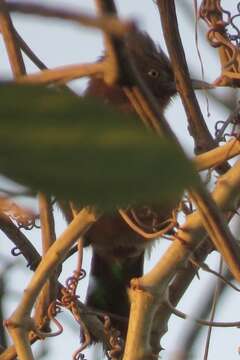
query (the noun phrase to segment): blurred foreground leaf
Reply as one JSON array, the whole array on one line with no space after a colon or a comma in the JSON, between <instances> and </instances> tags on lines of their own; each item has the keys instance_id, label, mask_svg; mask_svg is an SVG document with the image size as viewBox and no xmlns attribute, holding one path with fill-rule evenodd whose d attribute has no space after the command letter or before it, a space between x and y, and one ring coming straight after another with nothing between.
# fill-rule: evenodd
<instances>
[{"instance_id":1,"label":"blurred foreground leaf","mask_svg":"<svg viewBox=\"0 0 240 360\"><path fill-rule=\"evenodd\" d=\"M104 208L137 203L164 202L179 195L183 189L194 181L194 172L191 165L179 152L174 145L147 132L143 127L140 121L132 116L124 115L94 99L83 99L74 97L69 94L34 86L26 86L3 84L0 88L0 173L34 190L41 190L55 195L61 198L74 200L84 204L96 204Z\"/></svg>"}]
</instances>

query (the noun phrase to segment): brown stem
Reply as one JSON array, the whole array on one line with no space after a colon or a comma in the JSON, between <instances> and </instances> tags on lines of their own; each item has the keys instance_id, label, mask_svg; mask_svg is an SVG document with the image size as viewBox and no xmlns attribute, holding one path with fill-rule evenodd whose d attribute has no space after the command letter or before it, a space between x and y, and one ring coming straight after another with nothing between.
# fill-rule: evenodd
<instances>
[{"instance_id":1,"label":"brown stem","mask_svg":"<svg viewBox=\"0 0 240 360\"><path fill-rule=\"evenodd\" d=\"M115 84L119 80L121 76L120 72L122 68L121 69L120 63L120 59L122 55L121 48L123 44L115 37L113 35L106 31L104 33L104 40L106 52L106 59L108 63L108 70L106 71L104 79L106 83L111 84ZM100 16L113 16L117 17L117 12L114 1L110 0L95 0L95 4L98 12Z\"/></svg>"},{"instance_id":2,"label":"brown stem","mask_svg":"<svg viewBox=\"0 0 240 360\"><path fill-rule=\"evenodd\" d=\"M16 81L21 84L44 84L63 83L79 78L92 75L96 75L103 76L104 71L106 67L106 62L100 62L98 63L92 63L63 66L52 69L45 69L39 72L24 76L19 77Z\"/></svg>"},{"instance_id":3,"label":"brown stem","mask_svg":"<svg viewBox=\"0 0 240 360\"><path fill-rule=\"evenodd\" d=\"M8 55L9 60L12 70L14 77L17 78L22 75L26 73L26 71L23 59L17 38L14 29L11 19L8 13L7 7L4 0L0 0L0 5L2 8L2 12L0 12L0 27L4 40Z\"/></svg>"},{"instance_id":4,"label":"brown stem","mask_svg":"<svg viewBox=\"0 0 240 360\"><path fill-rule=\"evenodd\" d=\"M57 279L57 271L56 270L52 276L49 279L44 286L37 300L35 307L34 319L38 329L45 331L50 331L49 322L47 318L48 309L50 304L56 299L57 293L57 287L56 283ZM40 217L42 244L42 257L43 259L49 249L56 239L55 230L54 219L52 211L51 198L43 193L39 193L39 205Z\"/></svg>"},{"instance_id":5,"label":"brown stem","mask_svg":"<svg viewBox=\"0 0 240 360\"><path fill-rule=\"evenodd\" d=\"M47 67L36 55L31 49L28 45L16 30L17 29L14 29L16 38L19 44L19 46L22 50L28 57L38 68L42 70L47 69Z\"/></svg>"},{"instance_id":6,"label":"brown stem","mask_svg":"<svg viewBox=\"0 0 240 360\"><path fill-rule=\"evenodd\" d=\"M96 17L87 15L80 12L67 10L68 9L60 9L59 7L39 5L38 4L21 1L12 1L6 5L7 9L11 12L17 12L53 18L53 17L64 20L72 21L87 27L92 27L97 28L115 35L120 37L132 30L133 26L134 26L132 22L125 21L121 21L112 16L105 15L101 17ZM0 11L4 11L5 7L0 4Z\"/></svg>"},{"instance_id":7,"label":"brown stem","mask_svg":"<svg viewBox=\"0 0 240 360\"><path fill-rule=\"evenodd\" d=\"M28 239L20 230L10 219L9 217L2 213L0 213L0 228L6 235L15 245L20 251L23 256L24 256L28 263L28 267L32 270L34 271L41 260L41 258L39 254L36 250L35 248Z\"/></svg>"},{"instance_id":8,"label":"brown stem","mask_svg":"<svg viewBox=\"0 0 240 360\"><path fill-rule=\"evenodd\" d=\"M180 94L186 113L188 121L190 134L193 136L195 143L195 153L202 153L216 147L216 143L209 131L202 114L199 105L192 87L188 69L179 31L175 7L174 0L158 0L157 3L161 18L164 36L172 64L176 80L177 88ZM226 171L230 166L225 165L220 172Z\"/></svg>"}]
</instances>

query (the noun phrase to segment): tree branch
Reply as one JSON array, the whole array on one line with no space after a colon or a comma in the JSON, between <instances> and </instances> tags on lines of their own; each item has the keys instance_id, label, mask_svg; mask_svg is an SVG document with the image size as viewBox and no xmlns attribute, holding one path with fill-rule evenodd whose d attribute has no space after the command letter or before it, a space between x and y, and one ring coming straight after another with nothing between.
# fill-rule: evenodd
<instances>
[{"instance_id":1,"label":"tree branch","mask_svg":"<svg viewBox=\"0 0 240 360\"><path fill-rule=\"evenodd\" d=\"M193 136L195 143L195 153L198 154L215 148L217 144L210 133L203 117L192 86L184 52L179 32L175 7L173 0L158 0L157 3L158 6L162 24L164 36L169 53L175 76L176 80L177 88L180 94L186 113L188 121L190 134ZM226 165L222 168L224 172L230 167Z\"/></svg>"},{"instance_id":2,"label":"tree branch","mask_svg":"<svg viewBox=\"0 0 240 360\"><path fill-rule=\"evenodd\" d=\"M106 68L106 62L100 62L98 63L81 64L64 66L53 69L46 69L41 71L37 73L19 77L15 82L22 84L46 84L61 83L65 83L69 81L83 77L92 76L99 76L104 77L104 72Z\"/></svg>"},{"instance_id":3,"label":"tree branch","mask_svg":"<svg viewBox=\"0 0 240 360\"><path fill-rule=\"evenodd\" d=\"M17 12L27 14L42 16L46 18L56 18L64 20L72 21L78 24L80 24L86 27L97 28L117 36L121 37L126 34L134 28L133 22L129 21L121 21L113 16L109 16L105 15L104 16L96 17L84 14L80 12L74 11L70 11L67 9L51 6L38 5L38 4L21 1L11 1L6 4L6 8L11 12ZM5 7L0 4L0 11L4 11Z\"/></svg>"},{"instance_id":4,"label":"tree branch","mask_svg":"<svg viewBox=\"0 0 240 360\"><path fill-rule=\"evenodd\" d=\"M6 6L5 0L0 0L0 8L1 6L2 10L0 13L0 27L4 40L7 51L10 64L15 78L17 78L22 75L26 73L25 67L23 59L19 45L14 29L11 19L8 13L7 4Z\"/></svg>"},{"instance_id":5,"label":"tree branch","mask_svg":"<svg viewBox=\"0 0 240 360\"><path fill-rule=\"evenodd\" d=\"M228 142L220 147L220 146L215 148L200 155L197 155L194 159L193 157L193 161L198 171L202 171L207 169L214 168L225 161L237 155L239 155L240 151L240 141L237 139L233 139Z\"/></svg>"},{"instance_id":6,"label":"tree branch","mask_svg":"<svg viewBox=\"0 0 240 360\"><path fill-rule=\"evenodd\" d=\"M42 289L39 295L35 306L34 319L36 325L38 329L45 331L50 331L48 315L48 310L49 306L52 302L56 300L57 294L57 272L56 270L52 276L51 276ZM38 197L39 201L40 220L41 228L42 252L42 259L44 258L47 252L56 240L54 219L52 211L51 198L43 193L39 193Z\"/></svg>"}]
</instances>

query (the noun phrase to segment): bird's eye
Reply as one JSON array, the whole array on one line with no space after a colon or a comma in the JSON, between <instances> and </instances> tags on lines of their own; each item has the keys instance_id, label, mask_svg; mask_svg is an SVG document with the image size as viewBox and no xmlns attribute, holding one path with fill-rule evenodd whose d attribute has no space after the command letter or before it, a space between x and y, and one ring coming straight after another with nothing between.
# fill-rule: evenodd
<instances>
[{"instance_id":1,"label":"bird's eye","mask_svg":"<svg viewBox=\"0 0 240 360\"><path fill-rule=\"evenodd\" d=\"M157 78L159 76L159 72L157 70L153 69L152 69L148 71L148 75L154 78Z\"/></svg>"}]
</instances>

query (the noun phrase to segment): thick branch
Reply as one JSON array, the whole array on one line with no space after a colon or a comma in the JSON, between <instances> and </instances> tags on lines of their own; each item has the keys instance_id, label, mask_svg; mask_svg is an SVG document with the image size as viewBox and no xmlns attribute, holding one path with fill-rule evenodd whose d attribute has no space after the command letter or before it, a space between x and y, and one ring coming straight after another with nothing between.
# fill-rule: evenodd
<instances>
[{"instance_id":1,"label":"thick branch","mask_svg":"<svg viewBox=\"0 0 240 360\"><path fill-rule=\"evenodd\" d=\"M188 216L185 224L178 232L174 238L176 239L169 248L153 269L141 278L132 281L132 288L136 288L151 294L160 303L167 288L169 283L175 275L177 270L182 267L191 254L206 236L202 223L199 211L197 211ZM236 165L223 176L219 180L213 195L214 200L221 209L226 211L234 207L235 202L240 199L239 185L240 187L240 160ZM142 307L141 315L143 320L137 323L132 320L131 328L132 334L138 333L145 334L147 328L151 329L151 322L144 322L144 318L152 320L157 307L153 305L152 307ZM144 348L149 349L148 336L143 339L140 335L142 341L136 344L138 350L131 357L127 357L129 354L129 349L126 347L124 360L136 360L143 359L142 354ZM132 304L131 313L133 313L138 309L139 303L139 292L133 290L131 294ZM142 329L138 328L142 324ZM145 311L151 313L145 314ZM130 338L127 344L130 344ZM153 298L152 303L155 304Z\"/></svg>"},{"instance_id":2,"label":"thick branch","mask_svg":"<svg viewBox=\"0 0 240 360\"><path fill-rule=\"evenodd\" d=\"M193 161L198 171L202 171L207 169L214 168L222 163L227 160L237 155L239 155L240 151L240 141L237 139L233 139L228 142L220 147L217 147L211 150L200 155L197 155L194 159L193 157Z\"/></svg>"},{"instance_id":3,"label":"thick branch","mask_svg":"<svg viewBox=\"0 0 240 360\"><path fill-rule=\"evenodd\" d=\"M102 76L105 68L105 62L100 62L98 63L82 64L76 65L72 65L64 66L53 69L46 69L34 74L31 74L26 76L22 76L15 81L21 84L48 84L58 82L64 83L78 78L90 76L94 75L97 76Z\"/></svg>"},{"instance_id":4,"label":"thick branch","mask_svg":"<svg viewBox=\"0 0 240 360\"><path fill-rule=\"evenodd\" d=\"M157 2L161 18L164 35L166 43L175 75L177 87L179 92L186 112L189 125L189 130L195 141L195 152L198 154L216 147L216 143L210 133L203 117L192 86L181 40L179 32L176 13L175 9L174 0L158 0ZM225 167L225 171L230 167Z\"/></svg>"},{"instance_id":5,"label":"thick branch","mask_svg":"<svg viewBox=\"0 0 240 360\"><path fill-rule=\"evenodd\" d=\"M4 0L0 0L0 5L2 8L2 12L0 12L0 27L4 40L8 55L9 60L12 70L14 77L17 78L22 75L26 73L25 67L23 59L19 45L14 29L12 22L7 10L6 5Z\"/></svg>"},{"instance_id":6,"label":"thick branch","mask_svg":"<svg viewBox=\"0 0 240 360\"><path fill-rule=\"evenodd\" d=\"M108 63L108 71L106 71L104 79L106 83L113 84L117 83L121 76L120 72L122 71L120 64L120 60L122 56L121 48L123 45L123 43L113 36L109 32L105 31L104 34L105 51L107 55L106 59ZM98 12L100 16L113 16L117 17L117 11L113 0L95 0L96 7Z\"/></svg>"},{"instance_id":7,"label":"thick branch","mask_svg":"<svg viewBox=\"0 0 240 360\"><path fill-rule=\"evenodd\" d=\"M168 289L169 295L170 300L173 305L176 306L188 288L199 269L200 268L192 266L190 260L187 264L178 271L174 279ZM162 348L160 344L162 338L167 331L167 325L172 313L164 301L159 306L155 315L151 332L151 343L153 350L154 354L158 356ZM212 249L208 238L206 238L193 254L193 258L197 260L198 264L201 264L205 259L211 250Z\"/></svg>"}]
</instances>

